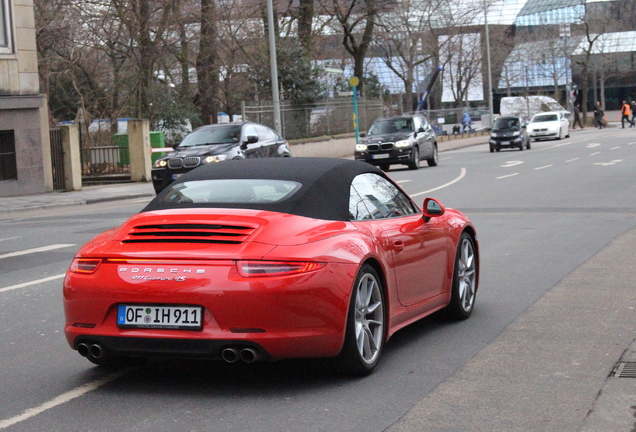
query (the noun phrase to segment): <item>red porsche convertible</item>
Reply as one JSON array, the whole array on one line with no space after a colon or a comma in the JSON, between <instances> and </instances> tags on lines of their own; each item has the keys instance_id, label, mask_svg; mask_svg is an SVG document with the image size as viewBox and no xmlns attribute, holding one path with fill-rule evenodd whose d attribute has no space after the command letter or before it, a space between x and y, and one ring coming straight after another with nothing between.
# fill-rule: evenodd
<instances>
[{"instance_id":1,"label":"red porsche convertible","mask_svg":"<svg viewBox=\"0 0 636 432\"><path fill-rule=\"evenodd\" d=\"M358 161L314 158L274 158L205 165L179 178L123 225L96 236L78 251L64 281L65 334L71 347L97 365L122 365L154 356L216 359L228 362L331 356L342 371L357 375L369 374L377 365L385 342L399 329L442 308L453 318L467 319L473 311L479 276L479 254L475 228L463 214L427 197L422 210L380 169Z\"/></svg>"}]
</instances>

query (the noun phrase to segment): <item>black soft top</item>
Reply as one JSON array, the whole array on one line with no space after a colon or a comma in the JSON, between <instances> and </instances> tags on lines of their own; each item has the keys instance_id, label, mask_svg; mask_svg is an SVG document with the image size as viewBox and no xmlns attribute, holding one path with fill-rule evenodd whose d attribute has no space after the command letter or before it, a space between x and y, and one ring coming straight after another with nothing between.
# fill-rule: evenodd
<instances>
[{"instance_id":1,"label":"black soft top","mask_svg":"<svg viewBox=\"0 0 636 432\"><path fill-rule=\"evenodd\" d=\"M300 158L270 158L239 160L233 160L205 165L183 175L163 191L144 208L141 212L167 209L190 208L240 208L280 212L318 219L348 221L349 217L349 209L350 187L353 180L357 175L365 173L375 173L388 179L382 170L365 162L343 159L298 157ZM301 184L301 188L288 198L282 201L271 203L174 203L164 201L163 197L168 194L175 185L185 182L211 179L274 179L295 181Z\"/></svg>"}]
</instances>

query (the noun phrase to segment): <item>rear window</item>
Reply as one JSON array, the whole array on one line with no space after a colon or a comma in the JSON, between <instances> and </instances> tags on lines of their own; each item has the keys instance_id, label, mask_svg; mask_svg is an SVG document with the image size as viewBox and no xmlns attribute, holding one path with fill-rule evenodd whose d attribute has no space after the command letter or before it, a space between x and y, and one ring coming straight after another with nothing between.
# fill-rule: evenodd
<instances>
[{"instance_id":1,"label":"rear window","mask_svg":"<svg viewBox=\"0 0 636 432\"><path fill-rule=\"evenodd\" d=\"M540 122L557 121L558 119L557 115L555 114L552 114L548 115L538 115L534 117L533 116L532 122Z\"/></svg>"},{"instance_id":2,"label":"rear window","mask_svg":"<svg viewBox=\"0 0 636 432\"><path fill-rule=\"evenodd\" d=\"M215 179L207 180L189 181L169 186L167 193L163 195L161 201L165 203L200 203L221 204L225 203L240 204L264 204L280 202L290 197L302 186L299 182L284 180L262 179Z\"/></svg>"}]
</instances>

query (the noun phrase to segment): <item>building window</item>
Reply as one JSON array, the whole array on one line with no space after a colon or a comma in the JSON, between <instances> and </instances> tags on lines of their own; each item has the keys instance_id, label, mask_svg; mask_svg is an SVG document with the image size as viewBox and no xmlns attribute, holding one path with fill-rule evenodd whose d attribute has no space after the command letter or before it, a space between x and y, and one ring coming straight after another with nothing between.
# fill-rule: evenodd
<instances>
[{"instance_id":1,"label":"building window","mask_svg":"<svg viewBox=\"0 0 636 432\"><path fill-rule=\"evenodd\" d=\"M11 16L9 4L9 0L0 0L0 53L12 53L12 37Z\"/></svg>"},{"instance_id":2,"label":"building window","mask_svg":"<svg viewBox=\"0 0 636 432\"><path fill-rule=\"evenodd\" d=\"M9 180L17 180L17 168L14 131L10 130L11 131L0 131L0 181Z\"/></svg>"}]
</instances>

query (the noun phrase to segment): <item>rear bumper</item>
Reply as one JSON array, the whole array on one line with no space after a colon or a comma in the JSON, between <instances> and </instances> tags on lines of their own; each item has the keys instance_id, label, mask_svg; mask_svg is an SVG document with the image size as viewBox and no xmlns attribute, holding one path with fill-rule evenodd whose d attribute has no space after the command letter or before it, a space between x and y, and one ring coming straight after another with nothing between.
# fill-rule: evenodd
<instances>
[{"instance_id":1,"label":"rear bumper","mask_svg":"<svg viewBox=\"0 0 636 432\"><path fill-rule=\"evenodd\" d=\"M65 334L69 345L75 350L80 343L100 343L108 353L149 357L159 356L172 357L219 358L221 351L228 347L254 347L265 358L333 357L339 353L343 344L350 295L357 268L350 264L328 264L323 270L298 276L259 278L243 278L237 275L234 266L218 266L204 274L205 278L188 277L187 281L171 283L138 282L134 284L124 283L116 272L99 276L69 274L64 282ZM204 307L203 328L199 330L121 328L117 326L117 307L121 304L141 304L198 305Z\"/></svg>"}]
</instances>

